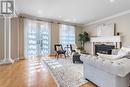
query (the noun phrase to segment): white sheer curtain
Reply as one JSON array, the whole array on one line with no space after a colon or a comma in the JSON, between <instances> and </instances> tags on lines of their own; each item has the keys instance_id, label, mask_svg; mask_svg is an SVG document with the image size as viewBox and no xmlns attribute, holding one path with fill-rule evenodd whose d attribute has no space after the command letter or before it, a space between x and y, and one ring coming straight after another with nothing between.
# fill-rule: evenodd
<instances>
[{"instance_id":1,"label":"white sheer curtain","mask_svg":"<svg viewBox=\"0 0 130 87\"><path fill-rule=\"evenodd\" d=\"M40 22L39 25L40 29L39 34L39 39L41 44L40 45L40 54L45 56L49 54L51 49L50 47L51 43L50 44L51 37L50 24L51 23L45 22Z\"/></svg>"},{"instance_id":2,"label":"white sheer curtain","mask_svg":"<svg viewBox=\"0 0 130 87\"><path fill-rule=\"evenodd\" d=\"M65 47L70 44L75 44L75 26L73 26L61 24L60 27L60 42L63 46L64 47Z\"/></svg>"},{"instance_id":3,"label":"white sheer curtain","mask_svg":"<svg viewBox=\"0 0 130 87\"><path fill-rule=\"evenodd\" d=\"M50 33L49 24L48 22L44 22L28 19L24 19L24 32L25 30L24 34L25 38L24 37L25 44L24 42L25 46L24 44L25 48L24 46L25 50L24 53L26 57L35 56L40 56L38 55L43 56L45 56L49 54L50 50Z\"/></svg>"},{"instance_id":4,"label":"white sheer curtain","mask_svg":"<svg viewBox=\"0 0 130 87\"><path fill-rule=\"evenodd\" d=\"M36 21L32 20L34 21L28 19L24 19L24 38L25 36L24 40L25 44L24 42L24 47L25 51L24 49L24 54L26 57L33 56L37 56L38 51L37 50L37 29L38 27Z\"/></svg>"}]
</instances>

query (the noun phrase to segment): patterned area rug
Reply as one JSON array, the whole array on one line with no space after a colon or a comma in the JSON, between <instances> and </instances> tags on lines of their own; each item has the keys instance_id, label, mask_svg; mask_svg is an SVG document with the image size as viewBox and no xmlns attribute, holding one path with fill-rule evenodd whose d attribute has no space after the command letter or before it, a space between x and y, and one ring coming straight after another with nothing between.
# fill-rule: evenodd
<instances>
[{"instance_id":1,"label":"patterned area rug","mask_svg":"<svg viewBox=\"0 0 130 87\"><path fill-rule=\"evenodd\" d=\"M88 82L89 81L86 81L83 77L83 64L74 64L72 63L72 59L70 58L65 59L61 58L57 59L45 59L44 61L45 63L48 67L50 71L57 83L59 87L78 87Z\"/></svg>"}]
</instances>

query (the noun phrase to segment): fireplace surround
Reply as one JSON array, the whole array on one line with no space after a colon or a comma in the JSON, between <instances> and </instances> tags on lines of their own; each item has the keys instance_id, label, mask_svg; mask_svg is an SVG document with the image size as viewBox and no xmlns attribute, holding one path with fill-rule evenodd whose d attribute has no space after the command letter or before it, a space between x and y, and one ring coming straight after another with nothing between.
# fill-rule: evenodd
<instances>
[{"instance_id":1,"label":"fireplace surround","mask_svg":"<svg viewBox=\"0 0 130 87\"><path fill-rule=\"evenodd\" d=\"M114 46L114 48L121 48L122 47L121 38L120 36L113 36L105 37L101 36L103 37L92 37L90 38L91 44L91 50L92 48L91 53L93 55L95 55L96 51L95 53L95 45L99 45L103 44L107 45ZM107 53L108 52L102 51L103 53ZM111 51L109 52L108 53L108 54L112 52Z\"/></svg>"}]
</instances>

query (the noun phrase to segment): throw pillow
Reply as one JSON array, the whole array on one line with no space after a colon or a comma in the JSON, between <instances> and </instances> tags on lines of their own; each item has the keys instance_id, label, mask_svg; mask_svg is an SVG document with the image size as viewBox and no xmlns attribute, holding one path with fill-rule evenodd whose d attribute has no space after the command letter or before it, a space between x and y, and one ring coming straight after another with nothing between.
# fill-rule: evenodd
<instances>
[{"instance_id":1,"label":"throw pillow","mask_svg":"<svg viewBox=\"0 0 130 87\"><path fill-rule=\"evenodd\" d=\"M124 47L123 47L119 50L118 54L122 53L122 51L124 51L128 53L129 55L130 53L130 48Z\"/></svg>"},{"instance_id":2,"label":"throw pillow","mask_svg":"<svg viewBox=\"0 0 130 87\"><path fill-rule=\"evenodd\" d=\"M130 59L130 54L129 54L123 57Z\"/></svg>"},{"instance_id":3,"label":"throw pillow","mask_svg":"<svg viewBox=\"0 0 130 87\"><path fill-rule=\"evenodd\" d=\"M122 47L121 50L128 52L128 55L124 56L125 57L130 59L130 47ZM122 54L120 52L117 54Z\"/></svg>"},{"instance_id":4,"label":"throw pillow","mask_svg":"<svg viewBox=\"0 0 130 87\"><path fill-rule=\"evenodd\" d=\"M122 47L119 51L117 55L122 55L124 57L130 55L130 48Z\"/></svg>"}]
</instances>

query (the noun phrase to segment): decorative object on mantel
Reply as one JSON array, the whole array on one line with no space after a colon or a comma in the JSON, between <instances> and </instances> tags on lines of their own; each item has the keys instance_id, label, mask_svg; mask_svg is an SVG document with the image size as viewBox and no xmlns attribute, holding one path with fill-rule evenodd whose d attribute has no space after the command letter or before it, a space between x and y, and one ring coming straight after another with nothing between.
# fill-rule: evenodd
<instances>
[{"instance_id":1,"label":"decorative object on mantel","mask_svg":"<svg viewBox=\"0 0 130 87\"><path fill-rule=\"evenodd\" d=\"M121 35L119 34L121 33L117 32L117 36Z\"/></svg>"},{"instance_id":2,"label":"decorative object on mantel","mask_svg":"<svg viewBox=\"0 0 130 87\"><path fill-rule=\"evenodd\" d=\"M83 32L79 34L79 40L81 44L81 45L82 46L77 48L82 52L80 53L84 52L82 53L86 52L84 48L84 44L89 41L90 41L90 38L88 33L87 32Z\"/></svg>"}]
</instances>

